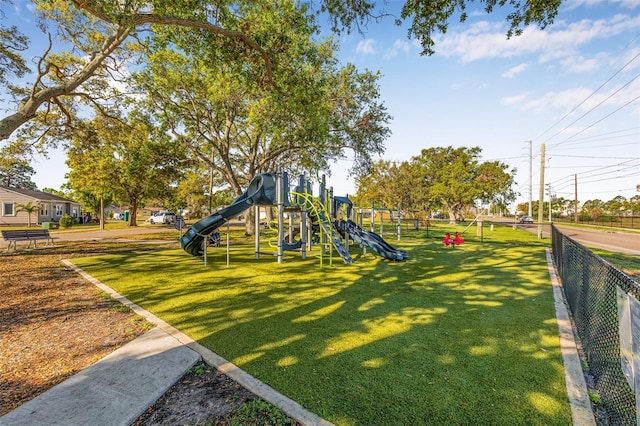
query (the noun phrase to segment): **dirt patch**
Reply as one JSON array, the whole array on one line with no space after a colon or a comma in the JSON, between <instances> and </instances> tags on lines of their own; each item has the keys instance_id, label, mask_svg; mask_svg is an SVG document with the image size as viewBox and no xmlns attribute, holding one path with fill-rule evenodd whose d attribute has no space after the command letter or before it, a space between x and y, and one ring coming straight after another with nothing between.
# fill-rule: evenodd
<instances>
[{"instance_id":1,"label":"dirt patch","mask_svg":"<svg viewBox=\"0 0 640 426\"><path fill-rule=\"evenodd\" d=\"M150 425L193 425L206 424L216 419L222 420L229 413L239 408L245 403L255 400L257 397L234 381L203 362L201 362L194 367L168 391L134 423L135 426Z\"/></svg>"}]
</instances>

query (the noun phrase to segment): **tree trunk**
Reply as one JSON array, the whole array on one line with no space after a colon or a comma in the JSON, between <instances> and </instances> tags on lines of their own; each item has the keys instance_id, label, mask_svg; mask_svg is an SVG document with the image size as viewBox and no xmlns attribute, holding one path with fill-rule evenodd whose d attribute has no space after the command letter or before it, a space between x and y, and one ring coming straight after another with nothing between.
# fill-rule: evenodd
<instances>
[{"instance_id":1,"label":"tree trunk","mask_svg":"<svg viewBox=\"0 0 640 426\"><path fill-rule=\"evenodd\" d=\"M100 229L103 230L105 229L105 218L104 203L104 199L102 196L100 199Z\"/></svg>"},{"instance_id":2,"label":"tree trunk","mask_svg":"<svg viewBox=\"0 0 640 426\"><path fill-rule=\"evenodd\" d=\"M246 236L250 236L255 235L256 230L255 225L255 206L251 206L246 212L245 216L246 220L245 225L245 234Z\"/></svg>"},{"instance_id":3,"label":"tree trunk","mask_svg":"<svg viewBox=\"0 0 640 426\"><path fill-rule=\"evenodd\" d=\"M130 197L129 208L129 217L128 226L132 227L136 227L137 225L137 219L136 221L137 213L137 199L134 195L134 197Z\"/></svg>"},{"instance_id":4,"label":"tree trunk","mask_svg":"<svg viewBox=\"0 0 640 426\"><path fill-rule=\"evenodd\" d=\"M456 213L452 210L450 210L448 211L449 215L449 224L451 225L455 225L456 223Z\"/></svg>"}]
</instances>

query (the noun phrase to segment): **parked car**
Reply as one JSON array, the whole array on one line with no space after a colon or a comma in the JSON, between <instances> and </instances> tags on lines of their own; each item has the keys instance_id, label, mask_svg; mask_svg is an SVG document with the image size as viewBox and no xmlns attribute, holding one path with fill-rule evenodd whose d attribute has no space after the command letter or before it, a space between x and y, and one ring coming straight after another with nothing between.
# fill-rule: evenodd
<instances>
[{"instance_id":1,"label":"parked car","mask_svg":"<svg viewBox=\"0 0 640 426\"><path fill-rule=\"evenodd\" d=\"M445 217L445 215L441 213L437 213L433 215L433 218L436 219L444 219Z\"/></svg>"},{"instance_id":2,"label":"parked car","mask_svg":"<svg viewBox=\"0 0 640 426\"><path fill-rule=\"evenodd\" d=\"M159 211L150 216L149 221L152 224L166 224L175 223L176 217L175 212L165 211Z\"/></svg>"},{"instance_id":3,"label":"parked car","mask_svg":"<svg viewBox=\"0 0 640 426\"><path fill-rule=\"evenodd\" d=\"M519 221L522 224L528 223L533 224L534 222L534 221L533 217L529 216L522 216Z\"/></svg>"}]
</instances>

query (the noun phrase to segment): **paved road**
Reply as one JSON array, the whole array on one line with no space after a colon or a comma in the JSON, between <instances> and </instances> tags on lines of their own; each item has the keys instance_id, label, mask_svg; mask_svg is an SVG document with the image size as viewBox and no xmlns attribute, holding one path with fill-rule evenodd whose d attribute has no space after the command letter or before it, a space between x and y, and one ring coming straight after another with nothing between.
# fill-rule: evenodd
<instances>
[{"instance_id":1,"label":"paved road","mask_svg":"<svg viewBox=\"0 0 640 426\"><path fill-rule=\"evenodd\" d=\"M175 229L173 225L159 225L143 224L136 227L125 228L119 229L101 230L97 228L93 230L81 229L71 229L67 231L56 232L54 236L58 238L61 241L99 240L115 238L120 238L132 235L136 235L153 233L170 232L172 231L176 233L176 238L179 238L179 231Z\"/></svg>"},{"instance_id":2,"label":"paved road","mask_svg":"<svg viewBox=\"0 0 640 426\"><path fill-rule=\"evenodd\" d=\"M574 227L570 226L556 225L559 230L567 236L585 246L607 250L613 252L636 256L640 256L640 233L631 233L612 230L609 231ZM518 228L526 230L534 233L538 232L538 224L517 224ZM513 225L513 219L490 218L494 222L500 222L506 224ZM550 234L550 225L543 225L543 236L548 237Z\"/></svg>"},{"instance_id":3,"label":"paved road","mask_svg":"<svg viewBox=\"0 0 640 426\"><path fill-rule=\"evenodd\" d=\"M636 256L640 256L640 234L636 233L630 233L615 231L605 231L556 225L556 226L563 234L584 245L614 252Z\"/></svg>"}]
</instances>

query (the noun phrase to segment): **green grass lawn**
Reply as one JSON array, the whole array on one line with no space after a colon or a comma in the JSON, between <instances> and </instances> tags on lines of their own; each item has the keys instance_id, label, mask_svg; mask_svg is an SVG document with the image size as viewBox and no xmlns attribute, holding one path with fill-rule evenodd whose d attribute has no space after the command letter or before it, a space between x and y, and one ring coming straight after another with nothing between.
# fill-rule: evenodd
<instances>
[{"instance_id":1,"label":"green grass lawn","mask_svg":"<svg viewBox=\"0 0 640 426\"><path fill-rule=\"evenodd\" d=\"M352 246L355 263L346 266L339 258L321 268L317 249L303 262L298 254L288 252L282 265L269 255L255 261L253 239L232 235L230 267L226 267L225 235L222 231L223 248L209 248L209 266L178 249L74 259L74 263L120 293L287 396L336 425L418 425L425 424L488 425L571 425L552 291L544 251L549 242L527 232L497 225L492 232L486 225L481 242L474 226L463 235L467 241L455 249L444 247L440 241L445 231L464 230L463 226L440 225L430 229L429 239L424 231L404 231L400 242L393 234L383 235L389 243L410 252L407 262L388 261Z\"/></svg>"}]
</instances>

